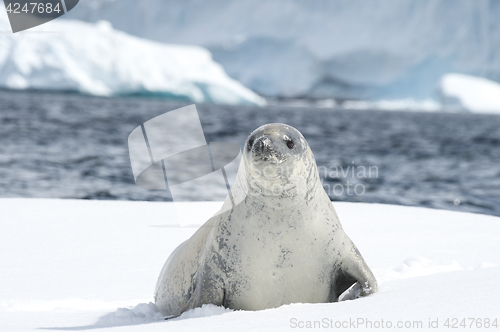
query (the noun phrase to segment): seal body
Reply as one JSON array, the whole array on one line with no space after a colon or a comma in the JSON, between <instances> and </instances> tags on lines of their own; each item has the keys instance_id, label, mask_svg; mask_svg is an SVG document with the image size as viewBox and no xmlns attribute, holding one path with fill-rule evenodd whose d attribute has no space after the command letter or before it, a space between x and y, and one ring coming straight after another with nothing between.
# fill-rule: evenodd
<instances>
[{"instance_id":1,"label":"seal body","mask_svg":"<svg viewBox=\"0 0 500 332\"><path fill-rule=\"evenodd\" d=\"M257 310L272 308L291 303L319 303L336 302L341 294L356 283L362 297L377 292L376 280L356 247L343 230L333 206L320 181L314 157L304 137L293 127L282 124L269 124L256 129L247 140L235 183L224 205L233 204L232 209L211 218L189 239L180 245L169 257L162 270L156 286L155 302L160 311L168 317L175 317L187 310L206 304L214 304L234 309Z\"/></svg>"}]
</instances>

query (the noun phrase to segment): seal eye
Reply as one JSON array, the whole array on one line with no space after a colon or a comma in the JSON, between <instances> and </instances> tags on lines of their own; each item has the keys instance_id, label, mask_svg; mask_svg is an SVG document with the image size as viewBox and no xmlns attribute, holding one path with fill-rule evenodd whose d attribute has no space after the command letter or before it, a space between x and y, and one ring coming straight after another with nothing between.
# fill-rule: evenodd
<instances>
[{"instance_id":1,"label":"seal eye","mask_svg":"<svg viewBox=\"0 0 500 332\"><path fill-rule=\"evenodd\" d=\"M292 139L291 140L288 136L284 136L286 137L284 138L287 146L289 149L293 149L294 147L294 143Z\"/></svg>"},{"instance_id":2,"label":"seal eye","mask_svg":"<svg viewBox=\"0 0 500 332\"><path fill-rule=\"evenodd\" d=\"M254 141L254 137L251 137L248 141L248 145L247 147L249 151L250 151L253 145Z\"/></svg>"}]
</instances>

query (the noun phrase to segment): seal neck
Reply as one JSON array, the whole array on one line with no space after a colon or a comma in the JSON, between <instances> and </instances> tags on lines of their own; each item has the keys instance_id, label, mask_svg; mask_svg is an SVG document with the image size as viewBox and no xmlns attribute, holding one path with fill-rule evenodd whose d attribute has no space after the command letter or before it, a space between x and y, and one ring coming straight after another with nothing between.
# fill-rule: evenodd
<instances>
[{"instance_id":1,"label":"seal neck","mask_svg":"<svg viewBox=\"0 0 500 332\"><path fill-rule=\"evenodd\" d=\"M289 209L293 207L298 207L309 206L314 201L316 197L321 197L325 195L324 189L323 189L317 172L311 175L315 178L307 177L298 178L298 181L293 182L285 181L272 181L266 182L264 186L259 182L249 183L247 198L248 202L252 202L258 206L267 207L277 210Z\"/></svg>"}]
</instances>

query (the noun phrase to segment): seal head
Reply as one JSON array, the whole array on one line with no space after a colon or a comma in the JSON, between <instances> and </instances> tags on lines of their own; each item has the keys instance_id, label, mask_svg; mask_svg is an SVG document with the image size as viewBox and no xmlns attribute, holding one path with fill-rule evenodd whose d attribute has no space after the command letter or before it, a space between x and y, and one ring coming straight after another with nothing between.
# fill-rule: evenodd
<instances>
[{"instance_id":1,"label":"seal head","mask_svg":"<svg viewBox=\"0 0 500 332\"><path fill-rule=\"evenodd\" d=\"M277 123L263 125L250 134L246 141L243 156L243 160L247 174L247 179L251 194L270 194L277 195L281 193L286 196L303 196L313 185L319 181L319 177L313 154L307 142L298 130L288 125Z\"/></svg>"}]
</instances>

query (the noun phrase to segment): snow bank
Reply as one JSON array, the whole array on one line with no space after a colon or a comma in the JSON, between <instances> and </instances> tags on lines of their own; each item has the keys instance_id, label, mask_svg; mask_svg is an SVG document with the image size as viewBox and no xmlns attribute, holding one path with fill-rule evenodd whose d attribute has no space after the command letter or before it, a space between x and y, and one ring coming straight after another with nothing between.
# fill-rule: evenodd
<instances>
[{"instance_id":1,"label":"snow bank","mask_svg":"<svg viewBox=\"0 0 500 332\"><path fill-rule=\"evenodd\" d=\"M17 34L3 33L0 37L0 87L12 89L30 89L76 91L82 93L103 96L127 94L155 94L202 103L241 104L254 104L261 105L265 103L263 99L239 83L228 77L222 67L213 61L210 52L200 47L162 44L134 37L114 29L108 22L102 21L92 24L75 21L58 19L44 25ZM10 29L6 14L2 9L0 13L0 29L6 31Z\"/></svg>"},{"instance_id":2,"label":"snow bank","mask_svg":"<svg viewBox=\"0 0 500 332\"><path fill-rule=\"evenodd\" d=\"M461 74L451 73L443 76L439 85L439 89L442 99L444 105L459 107L465 110L476 113L495 113L500 114L500 83L495 82L484 78Z\"/></svg>"},{"instance_id":3,"label":"snow bank","mask_svg":"<svg viewBox=\"0 0 500 332\"><path fill-rule=\"evenodd\" d=\"M126 308L119 308L114 312L109 313L99 318L97 322L91 325L82 327L87 329L98 328L133 325L148 324L165 320L165 316L161 314L154 303L150 302L148 303L141 303L134 307ZM208 317L233 312L233 310L210 304L206 304L201 307L185 312L179 317L173 320L179 320L204 317Z\"/></svg>"},{"instance_id":4,"label":"snow bank","mask_svg":"<svg viewBox=\"0 0 500 332\"><path fill-rule=\"evenodd\" d=\"M500 217L413 207L355 203L334 203L343 227L359 248L379 282L379 292L367 298L326 304L293 304L274 309L253 312L229 310L211 305L190 311L175 319L164 321L152 303L155 284L165 260L175 247L193 234L197 228L180 227L172 207L174 203L31 199L5 199L0 199L0 267L0 330L28 331L35 329L82 330L110 327L115 331L195 331L199 330L230 331L271 331L298 330L296 324L342 322L361 319L380 322L422 322L423 330L428 330L429 320L438 320L441 330L447 318L499 318L500 290L496 285L500 271ZM213 208L223 204L219 202L191 203L194 210ZM205 220L193 220L193 224L202 224Z\"/></svg>"},{"instance_id":5,"label":"snow bank","mask_svg":"<svg viewBox=\"0 0 500 332\"><path fill-rule=\"evenodd\" d=\"M200 45L208 48L213 52L215 60L223 65L229 75L255 91L268 96L273 96L351 99L417 99L434 98L434 89L442 75L451 72L469 73L500 81L500 2L492 0L471 1L467 0L386 0L312 1L292 0L284 2L280 0L203 1L199 0L151 0L144 2L133 0L90 0L80 2L79 7L66 16L89 21L109 20L118 28L138 36L164 42Z\"/></svg>"},{"instance_id":6,"label":"snow bank","mask_svg":"<svg viewBox=\"0 0 500 332\"><path fill-rule=\"evenodd\" d=\"M154 303L150 302L148 303L142 303L132 308L119 308L114 312L105 315L99 318L99 320L92 326L97 327L107 327L127 325L132 325L149 323L151 322L164 320L165 318L159 311Z\"/></svg>"}]
</instances>

